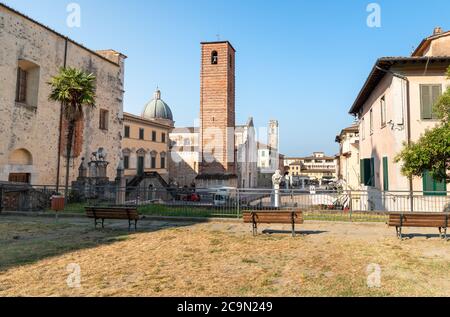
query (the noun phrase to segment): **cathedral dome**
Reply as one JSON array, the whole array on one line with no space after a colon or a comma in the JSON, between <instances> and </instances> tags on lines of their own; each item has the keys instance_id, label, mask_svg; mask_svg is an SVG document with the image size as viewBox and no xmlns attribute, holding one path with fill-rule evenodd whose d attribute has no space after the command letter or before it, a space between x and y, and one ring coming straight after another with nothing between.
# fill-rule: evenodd
<instances>
[{"instance_id":1,"label":"cathedral dome","mask_svg":"<svg viewBox=\"0 0 450 317\"><path fill-rule=\"evenodd\" d=\"M145 105L144 110L142 114L142 117L146 119L161 119L173 121L173 116L170 108L161 98L161 94L160 90L156 90L154 97L150 102Z\"/></svg>"}]
</instances>

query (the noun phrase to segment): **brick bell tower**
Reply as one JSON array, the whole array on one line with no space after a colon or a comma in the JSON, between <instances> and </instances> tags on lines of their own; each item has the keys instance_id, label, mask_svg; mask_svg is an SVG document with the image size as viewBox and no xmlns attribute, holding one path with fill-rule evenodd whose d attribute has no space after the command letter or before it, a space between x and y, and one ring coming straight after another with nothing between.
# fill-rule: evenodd
<instances>
[{"instance_id":1,"label":"brick bell tower","mask_svg":"<svg viewBox=\"0 0 450 317\"><path fill-rule=\"evenodd\" d=\"M199 173L197 180L198 186L202 187L219 186L237 187L236 163L235 140L234 130L235 126L235 49L227 40L218 42L201 42L201 49L202 53L201 64L200 129L201 150L202 154Z\"/></svg>"}]
</instances>

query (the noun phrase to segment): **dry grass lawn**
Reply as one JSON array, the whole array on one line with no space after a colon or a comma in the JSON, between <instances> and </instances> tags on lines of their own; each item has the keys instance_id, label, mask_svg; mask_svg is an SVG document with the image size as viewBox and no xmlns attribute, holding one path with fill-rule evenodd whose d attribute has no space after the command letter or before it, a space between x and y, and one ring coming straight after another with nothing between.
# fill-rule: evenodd
<instances>
[{"instance_id":1,"label":"dry grass lawn","mask_svg":"<svg viewBox=\"0 0 450 317\"><path fill-rule=\"evenodd\" d=\"M239 223L174 223L147 221L141 223L141 231L135 234L128 234L125 223L115 222L106 224L110 229L94 231L92 222L82 219L60 219L57 224L53 219L37 218L23 218L0 216L0 296L450 296L450 243L437 238L437 230L407 229L406 233L418 232L422 235L412 235L402 243L395 238L395 230L379 223L365 223L309 222L299 228L303 235L293 238L287 233L275 231L252 237L250 226ZM381 288L367 288L367 268L372 262L381 266ZM81 269L81 288L68 288L66 281L68 276L67 267L70 263L77 263ZM269 228L280 230L289 228L275 225Z\"/></svg>"}]
</instances>

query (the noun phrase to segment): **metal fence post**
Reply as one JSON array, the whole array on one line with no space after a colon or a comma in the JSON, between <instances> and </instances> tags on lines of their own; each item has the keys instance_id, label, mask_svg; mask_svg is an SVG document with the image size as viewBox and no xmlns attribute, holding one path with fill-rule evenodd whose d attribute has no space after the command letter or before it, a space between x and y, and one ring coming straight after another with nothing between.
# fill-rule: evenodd
<instances>
[{"instance_id":1,"label":"metal fence post","mask_svg":"<svg viewBox=\"0 0 450 317\"><path fill-rule=\"evenodd\" d=\"M1 186L0 189L0 212L4 211L3 210L3 186Z\"/></svg>"},{"instance_id":2,"label":"metal fence post","mask_svg":"<svg viewBox=\"0 0 450 317\"><path fill-rule=\"evenodd\" d=\"M352 218L353 206L352 192L350 189L349 194L349 212L350 222L353 222Z\"/></svg>"},{"instance_id":3,"label":"metal fence post","mask_svg":"<svg viewBox=\"0 0 450 317\"><path fill-rule=\"evenodd\" d=\"M239 218L241 213L240 212L240 191L238 187L237 192L237 218Z\"/></svg>"}]
</instances>

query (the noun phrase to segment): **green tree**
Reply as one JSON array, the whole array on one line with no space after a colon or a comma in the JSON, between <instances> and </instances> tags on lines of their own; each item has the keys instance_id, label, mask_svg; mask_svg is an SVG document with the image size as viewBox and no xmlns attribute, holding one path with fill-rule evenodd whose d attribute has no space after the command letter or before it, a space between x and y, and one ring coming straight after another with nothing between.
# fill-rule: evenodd
<instances>
[{"instance_id":1,"label":"green tree","mask_svg":"<svg viewBox=\"0 0 450 317\"><path fill-rule=\"evenodd\" d=\"M421 177L425 171L429 171L435 180L450 182L450 178L448 172L450 168L450 88L448 88L439 99L434 107L434 109L440 121L435 127L427 131L421 136L417 142L413 142L409 145L405 145L403 149L396 158L396 162L403 161L402 172L405 176L410 177L416 176ZM450 79L450 66L447 70L447 75Z\"/></svg>"},{"instance_id":2,"label":"green tree","mask_svg":"<svg viewBox=\"0 0 450 317\"><path fill-rule=\"evenodd\" d=\"M49 100L54 101L61 102L63 111L63 116L67 121L66 160L65 196L67 197L69 184L70 160L72 152L73 141L76 123L79 120L83 117L83 107L95 107L95 84L96 78L93 74L89 74L78 69L72 68L61 68L58 74L52 78L48 84L51 86L51 92L49 96Z\"/></svg>"}]
</instances>

